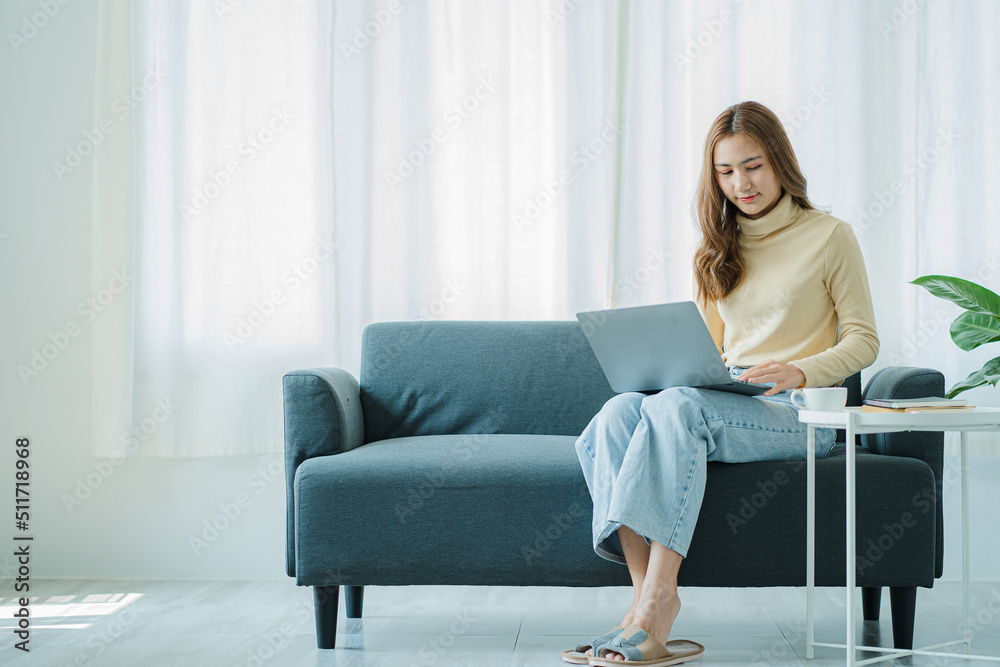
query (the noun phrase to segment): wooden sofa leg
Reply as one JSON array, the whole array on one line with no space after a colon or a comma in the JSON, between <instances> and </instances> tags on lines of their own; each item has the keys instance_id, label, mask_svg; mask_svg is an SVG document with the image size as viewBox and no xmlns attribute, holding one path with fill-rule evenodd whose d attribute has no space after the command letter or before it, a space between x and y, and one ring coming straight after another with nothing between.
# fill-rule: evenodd
<instances>
[{"instance_id":1,"label":"wooden sofa leg","mask_svg":"<svg viewBox=\"0 0 1000 667\"><path fill-rule=\"evenodd\" d=\"M890 587L890 598L894 647L900 649L912 649L915 615L916 595L917 591L916 587Z\"/></svg>"},{"instance_id":2,"label":"wooden sofa leg","mask_svg":"<svg viewBox=\"0 0 1000 667\"><path fill-rule=\"evenodd\" d=\"M362 618L363 605L364 586L345 586L346 602L346 616L353 619Z\"/></svg>"},{"instance_id":3,"label":"wooden sofa leg","mask_svg":"<svg viewBox=\"0 0 1000 667\"><path fill-rule=\"evenodd\" d=\"M317 648L322 649L331 649L335 647L339 598L339 586L316 586L313 588L317 642Z\"/></svg>"},{"instance_id":4,"label":"wooden sofa leg","mask_svg":"<svg viewBox=\"0 0 1000 667\"><path fill-rule=\"evenodd\" d=\"M880 617L880 611L882 587L862 587L863 616L865 621L878 621Z\"/></svg>"}]
</instances>

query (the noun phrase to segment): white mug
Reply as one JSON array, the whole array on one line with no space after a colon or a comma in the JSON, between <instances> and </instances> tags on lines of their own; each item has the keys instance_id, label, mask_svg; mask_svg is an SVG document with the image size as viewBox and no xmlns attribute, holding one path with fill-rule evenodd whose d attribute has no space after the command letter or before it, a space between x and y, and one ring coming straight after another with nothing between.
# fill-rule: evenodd
<instances>
[{"instance_id":1,"label":"white mug","mask_svg":"<svg viewBox=\"0 0 1000 667\"><path fill-rule=\"evenodd\" d=\"M815 411L839 411L845 409L847 398L847 387L818 387L816 388L796 389L791 392L790 399L791 403L797 407ZM797 398L801 398L802 402L798 402Z\"/></svg>"}]
</instances>

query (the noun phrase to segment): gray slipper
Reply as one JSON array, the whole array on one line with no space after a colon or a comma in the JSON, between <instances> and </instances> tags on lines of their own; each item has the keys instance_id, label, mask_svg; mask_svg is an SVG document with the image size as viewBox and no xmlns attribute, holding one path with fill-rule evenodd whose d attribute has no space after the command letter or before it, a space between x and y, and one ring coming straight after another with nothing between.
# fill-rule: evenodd
<instances>
[{"instance_id":1,"label":"gray slipper","mask_svg":"<svg viewBox=\"0 0 1000 667\"><path fill-rule=\"evenodd\" d=\"M561 652L562 659L566 662L572 664L587 665L591 656L584 655L586 650L593 649L594 657L599 647L616 639L625 629L620 628L616 628L606 633L592 639L587 643L580 644L573 650L565 650Z\"/></svg>"},{"instance_id":2,"label":"gray slipper","mask_svg":"<svg viewBox=\"0 0 1000 667\"><path fill-rule=\"evenodd\" d=\"M685 640L673 640L664 645L636 625L630 625L615 639L597 649L598 655L589 659L590 666L615 667L640 666L645 667L665 667L683 663L701 658L704 653L704 646L696 642ZM627 659L623 661L607 659L607 655L612 652L620 654Z\"/></svg>"}]
</instances>

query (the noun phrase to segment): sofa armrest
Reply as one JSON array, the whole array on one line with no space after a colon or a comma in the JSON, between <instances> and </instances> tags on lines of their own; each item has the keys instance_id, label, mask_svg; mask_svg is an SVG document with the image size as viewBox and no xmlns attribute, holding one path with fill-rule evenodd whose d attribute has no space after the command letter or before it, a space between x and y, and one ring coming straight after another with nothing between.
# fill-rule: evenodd
<instances>
[{"instance_id":1,"label":"sofa armrest","mask_svg":"<svg viewBox=\"0 0 1000 667\"><path fill-rule=\"evenodd\" d=\"M866 399L894 399L915 398L944 395L944 379L941 373L932 369L908 367L888 367L877 372L868 383L862 396L862 402ZM900 456L907 456L924 459L926 454L931 454L940 460L943 456L943 433L903 432L902 433L870 434L863 436L862 440L866 448L876 453Z\"/></svg>"},{"instance_id":2,"label":"sofa armrest","mask_svg":"<svg viewBox=\"0 0 1000 667\"><path fill-rule=\"evenodd\" d=\"M930 497L936 498L936 577L941 577L943 569L943 510L942 493L944 434L940 432L925 432L910 431L897 433L867 434L862 436L862 442L866 448L875 453L893 456L904 456L923 460L933 471L936 489L914 489L912 500L915 513L928 511ZM910 367L888 367L877 372L867 384L862 398L896 399L935 396L945 396L944 377L940 372L931 369Z\"/></svg>"},{"instance_id":3,"label":"sofa armrest","mask_svg":"<svg viewBox=\"0 0 1000 667\"><path fill-rule=\"evenodd\" d=\"M286 489L286 566L289 576L294 576L294 479L298 467L305 459L348 451L364 443L364 425L360 399L359 382L347 371L337 368L315 368L289 372L283 378L284 437Z\"/></svg>"}]
</instances>

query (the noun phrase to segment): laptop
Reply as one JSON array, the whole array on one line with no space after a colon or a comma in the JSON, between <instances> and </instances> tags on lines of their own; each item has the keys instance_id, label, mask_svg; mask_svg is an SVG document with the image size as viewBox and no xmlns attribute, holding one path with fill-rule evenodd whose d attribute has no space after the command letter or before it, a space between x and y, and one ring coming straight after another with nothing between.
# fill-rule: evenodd
<instances>
[{"instance_id":1,"label":"laptop","mask_svg":"<svg viewBox=\"0 0 1000 667\"><path fill-rule=\"evenodd\" d=\"M694 302L682 302L577 313L577 318L614 392L653 392L672 387L685 386L734 392L749 395L763 394L772 384L751 383L732 379Z\"/></svg>"}]
</instances>

